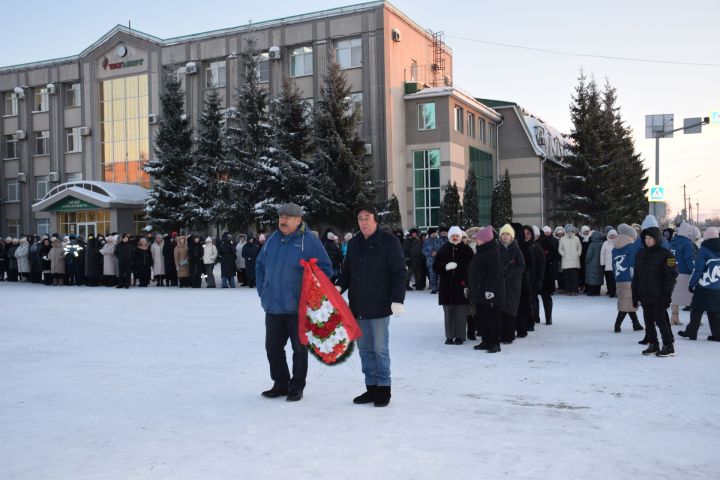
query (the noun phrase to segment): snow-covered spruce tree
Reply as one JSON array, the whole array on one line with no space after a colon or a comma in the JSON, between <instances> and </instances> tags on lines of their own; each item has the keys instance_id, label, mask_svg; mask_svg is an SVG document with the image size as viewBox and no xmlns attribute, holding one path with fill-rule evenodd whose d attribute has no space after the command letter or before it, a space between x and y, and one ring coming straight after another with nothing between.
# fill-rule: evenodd
<instances>
[{"instance_id":1,"label":"snow-covered spruce tree","mask_svg":"<svg viewBox=\"0 0 720 480\"><path fill-rule=\"evenodd\" d=\"M455 183L452 184L448 181L440 207L440 225L448 227L458 225L460 220L459 216L460 204L459 192Z\"/></svg>"},{"instance_id":2,"label":"snow-covered spruce tree","mask_svg":"<svg viewBox=\"0 0 720 480\"><path fill-rule=\"evenodd\" d=\"M513 218L512 201L511 183L508 169L495 185L493 189L491 205L491 224L497 229L501 228L504 224L512 222Z\"/></svg>"},{"instance_id":3,"label":"snow-covered spruce tree","mask_svg":"<svg viewBox=\"0 0 720 480\"><path fill-rule=\"evenodd\" d=\"M162 112L154 144L155 157L144 166L144 171L150 175L152 182L149 197L146 203L146 212L149 220L155 228L164 231L185 229L192 226L192 211L197 202L191 187L190 176L193 168L192 145L192 132L184 115L184 93L179 82L174 76L166 75L160 99Z\"/></svg>"},{"instance_id":4,"label":"snow-covered spruce tree","mask_svg":"<svg viewBox=\"0 0 720 480\"><path fill-rule=\"evenodd\" d=\"M217 228L219 224L218 219L223 216L217 214L228 209L224 204L226 200L223 196L218 194L222 189L220 182L220 172L225 161L225 157L222 104L221 99L217 91L212 91L207 98L199 120L199 127L197 131L197 136L191 180L192 189L198 200L196 207L191 213L196 228L203 228L214 224Z\"/></svg>"},{"instance_id":5,"label":"snow-covered spruce tree","mask_svg":"<svg viewBox=\"0 0 720 480\"><path fill-rule=\"evenodd\" d=\"M219 173L223 203L216 211L216 222L223 224L244 224L253 223L264 214L263 204L270 185L277 172L268 165L268 153L270 145L270 127L268 121L268 92L258 84L258 52L255 46L255 39L250 39L241 55L241 63L244 68L243 83L236 93L236 106L228 117L226 131L227 149L228 153Z\"/></svg>"},{"instance_id":6,"label":"snow-covered spruce tree","mask_svg":"<svg viewBox=\"0 0 720 480\"><path fill-rule=\"evenodd\" d=\"M327 72L314 113L314 141L315 149L311 167L309 212L312 221L318 223L329 223L349 230L357 223L354 214L355 206L374 203L376 189L364 160L364 142L357 134L360 119L360 111L354 107L351 97L351 88L342 69L336 59L334 52L330 52Z\"/></svg>"},{"instance_id":7,"label":"snow-covered spruce tree","mask_svg":"<svg viewBox=\"0 0 720 480\"><path fill-rule=\"evenodd\" d=\"M462 204L463 217L462 222L463 226L467 228L475 226L479 226L480 219L478 198L477 193L477 182L472 170L468 170L464 188L464 192Z\"/></svg>"},{"instance_id":8,"label":"snow-covered spruce tree","mask_svg":"<svg viewBox=\"0 0 720 480\"><path fill-rule=\"evenodd\" d=\"M298 87L289 78L285 78L279 96L270 102L270 146L267 156L267 172L265 198L259 202L258 215L259 221L265 224L275 222L277 217L277 211L280 205L290 202L303 206L309 203L309 185L310 173L309 156L311 152L312 126L309 121L308 108Z\"/></svg>"},{"instance_id":9,"label":"snow-covered spruce tree","mask_svg":"<svg viewBox=\"0 0 720 480\"><path fill-rule=\"evenodd\" d=\"M384 207L381 212L379 212L380 221L382 225L391 231L402 230L402 220L399 206L399 202L395 194L393 194L385 203Z\"/></svg>"}]
</instances>

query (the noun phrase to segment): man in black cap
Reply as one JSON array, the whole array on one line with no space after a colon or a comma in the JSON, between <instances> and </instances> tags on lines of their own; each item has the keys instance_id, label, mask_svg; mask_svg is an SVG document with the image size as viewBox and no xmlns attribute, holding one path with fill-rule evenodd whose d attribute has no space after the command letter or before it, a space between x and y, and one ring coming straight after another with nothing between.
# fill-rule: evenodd
<instances>
[{"instance_id":1,"label":"man in black cap","mask_svg":"<svg viewBox=\"0 0 720 480\"><path fill-rule=\"evenodd\" d=\"M412 228L409 232L409 236L402 245L406 261L407 269L407 290L413 290L410 286L410 277L415 276L415 288L422 291L425 287L424 258L422 251L422 242L418 237L419 232L417 228Z\"/></svg>"}]
</instances>

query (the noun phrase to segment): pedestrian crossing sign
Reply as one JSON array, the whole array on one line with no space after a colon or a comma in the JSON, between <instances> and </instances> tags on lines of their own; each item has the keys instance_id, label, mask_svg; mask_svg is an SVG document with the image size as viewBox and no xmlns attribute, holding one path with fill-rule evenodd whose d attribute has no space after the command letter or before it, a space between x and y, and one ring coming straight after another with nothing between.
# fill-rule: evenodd
<instances>
[{"instance_id":1,"label":"pedestrian crossing sign","mask_svg":"<svg viewBox=\"0 0 720 480\"><path fill-rule=\"evenodd\" d=\"M656 186L650 186L649 199L650 202L661 202L665 201L665 191L663 186L656 185Z\"/></svg>"},{"instance_id":2,"label":"pedestrian crossing sign","mask_svg":"<svg viewBox=\"0 0 720 480\"><path fill-rule=\"evenodd\" d=\"M720 124L720 110L716 111L711 112L710 117L710 123L713 124Z\"/></svg>"}]
</instances>

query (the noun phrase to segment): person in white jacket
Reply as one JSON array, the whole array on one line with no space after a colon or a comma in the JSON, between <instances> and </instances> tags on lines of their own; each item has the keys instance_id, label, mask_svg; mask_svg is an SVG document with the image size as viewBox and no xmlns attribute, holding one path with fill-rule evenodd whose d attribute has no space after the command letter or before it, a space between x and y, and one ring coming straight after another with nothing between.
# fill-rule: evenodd
<instances>
[{"instance_id":1,"label":"person in white jacket","mask_svg":"<svg viewBox=\"0 0 720 480\"><path fill-rule=\"evenodd\" d=\"M20 282L30 282L30 264L29 255L30 251L29 248L30 246L27 238L23 237L19 239L19 245L15 251L14 255L17 261L17 268Z\"/></svg>"},{"instance_id":2,"label":"person in white jacket","mask_svg":"<svg viewBox=\"0 0 720 480\"><path fill-rule=\"evenodd\" d=\"M616 287L615 278L613 270L613 258L612 253L614 246L614 241L618 234L615 229L610 229L607 234L607 239L603 244L601 251L601 259L600 257L601 264L604 270L604 276L607 287L607 296L611 298L616 298Z\"/></svg>"},{"instance_id":3,"label":"person in white jacket","mask_svg":"<svg viewBox=\"0 0 720 480\"><path fill-rule=\"evenodd\" d=\"M245 273L245 259L242 255L242 250L247 242L247 236L243 234L238 235L235 250L236 248L236 258L235 262L236 264L237 276L240 286L245 286L247 285Z\"/></svg>"},{"instance_id":4,"label":"person in white jacket","mask_svg":"<svg viewBox=\"0 0 720 480\"><path fill-rule=\"evenodd\" d=\"M566 293L571 296L577 295L579 286L582 249L581 243L575 234L575 227L569 224L565 226L565 235L560 239L558 251L562 258L561 267L563 271Z\"/></svg>"},{"instance_id":5,"label":"person in white jacket","mask_svg":"<svg viewBox=\"0 0 720 480\"><path fill-rule=\"evenodd\" d=\"M218 251L211 238L207 236L203 249L203 261L205 269L206 283L207 288L215 288L215 280L213 272L216 260L218 256Z\"/></svg>"},{"instance_id":6,"label":"person in white jacket","mask_svg":"<svg viewBox=\"0 0 720 480\"><path fill-rule=\"evenodd\" d=\"M118 273L117 264L117 257L115 256L116 236L112 235L108 235L106 238L106 242L99 251L103 257L103 285L110 287L117 285L117 277Z\"/></svg>"},{"instance_id":7,"label":"person in white jacket","mask_svg":"<svg viewBox=\"0 0 720 480\"><path fill-rule=\"evenodd\" d=\"M160 287L164 286L165 270L165 261L163 253L164 243L162 235L156 233L155 240L151 247L151 254L153 262L153 275L156 283L156 287Z\"/></svg>"}]
</instances>

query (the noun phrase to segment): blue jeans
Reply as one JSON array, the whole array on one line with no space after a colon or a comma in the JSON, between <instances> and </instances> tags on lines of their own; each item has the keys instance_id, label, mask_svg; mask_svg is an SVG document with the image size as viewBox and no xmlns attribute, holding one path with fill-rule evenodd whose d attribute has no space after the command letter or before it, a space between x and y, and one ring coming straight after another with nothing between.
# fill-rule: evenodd
<instances>
[{"instance_id":1,"label":"blue jeans","mask_svg":"<svg viewBox=\"0 0 720 480\"><path fill-rule=\"evenodd\" d=\"M433 263L429 261L426 265L428 271L428 275L430 283L430 286L431 290L437 290L438 288L438 281L437 274L433 269ZM430 257L433 259L436 257Z\"/></svg>"},{"instance_id":2,"label":"blue jeans","mask_svg":"<svg viewBox=\"0 0 720 480\"><path fill-rule=\"evenodd\" d=\"M233 276L229 277L222 277L221 280L221 284L222 288L226 288L229 283L230 288L235 288L235 278L236 277Z\"/></svg>"},{"instance_id":3,"label":"blue jeans","mask_svg":"<svg viewBox=\"0 0 720 480\"><path fill-rule=\"evenodd\" d=\"M389 342L389 317L375 319L359 319L357 320L363 335L357 340L357 344L359 351L366 385L391 386L390 367Z\"/></svg>"}]
</instances>

